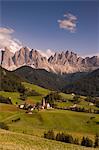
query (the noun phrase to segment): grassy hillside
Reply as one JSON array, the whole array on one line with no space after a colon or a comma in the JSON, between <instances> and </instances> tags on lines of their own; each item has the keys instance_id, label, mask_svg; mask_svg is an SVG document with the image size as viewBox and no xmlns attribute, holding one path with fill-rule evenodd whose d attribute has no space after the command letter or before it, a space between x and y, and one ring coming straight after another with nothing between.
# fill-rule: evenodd
<instances>
[{"instance_id":1,"label":"grassy hillside","mask_svg":"<svg viewBox=\"0 0 99 150\"><path fill-rule=\"evenodd\" d=\"M75 134L76 135L78 134L82 136L82 135L87 134L92 135L98 132L99 126L96 122L98 122L99 121L99 117L98 115L94 115L90 114L80 113L68 111L62 111L55 110L51 111L35 112L31 115L30 115L23 113L18 113L17 116L21 118L21 120L15 124L12 123L10 119L8 122L11 130L21 132L25 132L29 134L34 134L32 135L38 134L38 136L43 134L44 130L54 129L56 131L62 131ZM90 118L92 117L96 117L92 120ZM67 122L68 120L68 124ZM94 125L94 129L93 127Z\"/></svg>"},{"instance_id":2,"label":"grassy hillside","mask_svg":"<svg viewBox=\"0 0 99 150\"><path fill-rule=\"evenodd\" d=\"M0 91L3 90L1 91L5 90L4 91L14 92L22 90L24 87L21 85L21 81L24 81L20 78L22 77L20 77L14 73L9 71L8 71L0 66Z\"/></svg>"},{"instance_id":3,"label":"grassy hillside","mask_svg":"<svg viewBox=\"0 0 99 150\"><path fill-rule=\"evenodd\" d=\"M16 102L20 103L21 102L20 97L20 93L16 92L10 92L0 91L0 95L6 97L10 97L13 104L16 104Z\"/></svg>"},{"instance_id":4,"label":"grassy hillside","mask_svg":"<svg viewBox=\"0 0 99 150\"><path fill-rule=\"evenodd\" d=\"M25 86L24 87L30 90L33 90L40 94L40 96L28 96L26 102L31 103L41 102L43 96L45 96L51 92L50 90L46 89L36 85L25 82L23 82L21 83ZM0 95L6 97L10 97L13 104L16 104L17 101L18 104L23 103L25 102L21 100L20 97L20 93L18 92L10 92L0 91ZM74 104L70 101L73 99L73 95L71 94L66 94L61 92L60 95L65 99L69 101L67 102L59 102L57 103L56 101L57 106L62 107L66 107L67 105L67 107L72 105ZM80 97L80 101L78 105L77 103L78 107L83 107L87 109L91 108L93 109L99 109L99 108L97 108L95 105L93 106L88 105L90 104L90 102L86 102L85 99L87 97L81 96Z\"/></svg>"},{"instance_id":5,"label":"grassy hillside","mask_svg":"<svg viewBox=\"0 0 99 150\"><path fill-rule=\"evenodd\" d=\"M40 96L29 96L27 100L30 101L32 100L34 103L39 102L41 101L43 96L45 96L51 92L49 89L46 89L36 85L25 82L22 82L22 84L23 84L25 88L36 91L37 92L42 95ZM16 104L16 101L18 103L22 103L22 100L20 100L20 93L18 92L10 92L0 91L0 95L6 97L10 97L12 101L13 104ZM74 97L70 94L60 93L61 96L65 99L71 99Z\"/></svg>"},{"instance_id":6,"label":"grassy hillside","mask_svg":"<svg viewBox=\"0 0 99 150\"><path fill-rule=\"evenodd\" d=\"M16 133L8 131L2 130L0 130L0 149L7 150L14 150L16 149L21 150L25 149L23 150L97 150L99 149L89 148L83 147L71 144L64 143L50 140L45 139L34 136L32 136L24 134Z\"/></svg>"},{"instance_id":7,"label":"grassy hillside","mask_svg":"<svg viewBox=\"0 0 99 150\"><path fill-rule=\"evenodd\" d=\"M50 72L47 71L43 69L34 69L28 66L25 66L21 67L15 70L14 73L18 75L27 81L34 84L38 85L42 87L44 87L51 90L53 89L54 90L59 90L63 87L65 86L65 82L63 77L57 74Z\"/></svg>"},{"instance_id":8,"label":"grassy hillside","mask_svg":"<svg viewBox=\"0 0 99 150\"><path fill-rule=\"evenodd\" d=\"M43 136L44 131L46 130L53 129L57 132L62 131L73 134L75 136L81 137L84 135L88 135L92 137L93 137L96 132L99 132L99 125L96 123L99 122L99 115L94 114L82 113L74 112L70 111L56 110L47 110L39 111L35 110L32 115L27 114L24 110L20 110L13 105L1 104L0 105L0 122L4 122L7 124L8 124L10 130L12 131L30 134L32 135L36 135L40 137ZM13 122L11 121L18 118L20 118L21 119L17 122ZM91 117L94 117L92 120Z\"/></svg>"},{"instance_id":9,"label":"grassy hillside","mask_svg":"<svg viewBox=\"0 0 99 150\"><path fill-rule=\"evenodd\" d=\"M29 89L34 90L40 94L44 96L48 94L50 91L51 90L46 89L36 85L25 82L22 82L22 83L25 87Z\"/></svg>"},{"instance_id":10,"label":"grassy hillside","mask_svg":"<svg viewBox=\"0 0 99 150\"><path fill-rule=\"evenodd\" d=\"M18 109L15 105L2 104L0 104L0 122L3 122L8 125L10 131L14 131L13 132L5 131L4 130L0 130L0 141L0 149L9 150L14 149L14 147L22 149L26 148L26 150L30 149L37 150L45 149L46 150L62 149L63 150L67 149L72 150L87 150L87 148L82 148L84 147L53 141L47 140L42 138L45 131L49 131L47 130L52 129L56 132L55 133L64 131L63 132L71 134L75 137L79 137L80 141L83 136L89 136L92 140L97 132L99 132L99 123L98 125L99 119L99 115L94 114L84 113L62 110L44 110L40 111L34 110L32 115L28 114L23 110ZM41 101L42 97L48 94L49 94L50 90L45 89L35 85L24 82L22 84L27 88L37 91L38 93L42 95L43 96L31 96L25 101L36 103L37 101ZM24 102L19 99L19 95L20 96L18 92L8 92L0 91L0 95L2 95L6 97L11 97L11 99L13 103L14 104L17 102L21 103ZM69 94L60 93L63 97L71 100L73 95ZM20 120L16 122L12 122L12 120L17 120L15 119L20 118ZM85 106L85 101L81 101L82 105ZM63 103L57 104L65 106L66 105L65 101L63 105ZM67 105L72 105L72 102L69 101ZM84 100L85 96L81 98ZM91 150L91 148L88 148L88 150ZM49 143L51 142L52 144Z\"/></svg>"}]
</instances>

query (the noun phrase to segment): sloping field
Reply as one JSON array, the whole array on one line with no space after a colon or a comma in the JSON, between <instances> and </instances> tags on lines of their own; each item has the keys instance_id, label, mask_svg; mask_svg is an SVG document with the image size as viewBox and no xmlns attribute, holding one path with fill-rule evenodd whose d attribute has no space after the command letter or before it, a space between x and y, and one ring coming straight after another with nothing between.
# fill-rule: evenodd
<instances>
[{"instance_id":1,"label":"sloping field","mask_svg":"<svg viewBox=\"0 0 99 150\"><path fill-rule=\"evenodd\" d=\"M24 133L30 134L32 135L36 135L40 137L43 136L44 131L48 131L49 129L53 129L57 132L64 132L69 133L75 136L76 137L89 136L93 138L96 133L99 132L99 126L97 123L99 120L99 115L86 113L68 111L64 110L46 110L40 111L34 110L32 115L25 113L25 111L23 110L18 110L15 106L11 105L4 104L0 104L0 110L1 108L0 115L0 122L5 122L9 127L11 131L19 132ZM20 120L16 122L13 122L11 121L18 118L20 118ZM94 119L91 119L92 118Z\"/></svg>"},{"instance_id":2,"label":"sloping field","mask_svg":"<svg viewBox=\"0 0 99 150\"><path fill-rule=\"evenodd\" d=\"M0 91L0 96L3 96L8 98L9 97L10 97L13 104L16 104L16 102L20 103L21 102L20 97L20 93L16 92L10 92Z\"/></svg>"},{"instance_id":3,"label":"sloping field","mask_svg":"<svg viewBox=\"0 0 99 150\"><path fill-rule=\"evenodd\" d=\"M36 85L24 82L21 83L25 86L25 87L30 89L33 90L34 90L40 94L44 96L46 95L51 91L49 90Z\"/></svg>"},{"instance_id":4,"label":"sloping field","mask_svg":"<svg viewBox=\"0 0 99 150\"><path fill-rule=\"evenodd\" d=\"M37 136L32 136L24 134L16 133L10 131L0 130L0 150L2 149L3 150L97 150L99 149L89 148L84 147L71 144L64 143L55 141L49 140L43 138L35 137Z\"/></svg>"}]
</instances>

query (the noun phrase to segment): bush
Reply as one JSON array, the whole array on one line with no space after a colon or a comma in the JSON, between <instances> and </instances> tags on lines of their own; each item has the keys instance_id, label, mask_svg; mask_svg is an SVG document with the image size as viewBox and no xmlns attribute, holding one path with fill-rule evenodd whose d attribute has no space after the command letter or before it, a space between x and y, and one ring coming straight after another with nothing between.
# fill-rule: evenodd
<instances>
[{"instance_id":1,"label":"bush","mask_svg":"<svg viewBox=\"0 0 99 150\"><path fill-rule=\"evenodd\" d=\"M58 141L65 142L66 141L66 137L64 133L58 133L56 136L56 140Z\"/></svg>"},{"instance_id":2,"label":"bush","mask_svg":"<svg viewBox=\"0 0 99 150\"><path fill-rule=\"evenodd\" d=\"M76 104L80 102L80 96L79 95L75 95L73 98L73 102Z\"/></svg>"},{"instance_id":3,"label":"bush","mask_svg":"<svg viewBox=\"0 0 99 150\"><path fill-rule=\"evenodd\" d=\"M68 143L79 145L79 139L77 138L73 138L72 135L67 134L63 133L57 133L56 136L56 138L54 133L53 130L49 130L46 134L46 131L44 134L44 138L50 139L63 142ZM83 137L81 143L82 146L91 147L93 147L93 141L87 137ZM96 137L94 147L99 147L99 137L97 134Z\"/></svg>"},{"instance_id":4,"label":"bush","mask_svg":"<svg viewBox=\"0 0 99 150\"><path fill-rule=\"evenodd\" d=\"M99 109L99 100L98 98L95 102L96 107L98 107Z\"/></svg>"},{"instance_id":5,"label":"bush","mask_svg":"<svg viewBox=\"0 0 99 150\"><path fill-rule=\"evenodd\" d=\"M16 122L20 121L20 117L17 118L13 120L12 121L12 122Z\"/></svg>"},{"instance_id":6,"label":"bush","mask_svg":"<svg viewBox=\"0 0 99 150\"><path fill-rule=\"evenodd\" d=\"M56 137L56 141L61 141L61 133L57 133Z\"/></svg>"},{"instance_id":7,"label":"bush","mask_svg":"<svg viewBox=\"0 0 99 150\"><path fill-rule=\"evenodd\" d=\"M17 91L21 93L24 93L26 89L25 88L21 83L19 85L18 83Z\"/></svg>"},{"instance_id":8,"label":"bush","mask_svg":"<svg viewBox=\"0 0 99 150\"><path fill-rule=\"evenodd\" d=\"M99 147L99 135L97 134L96 133L95 140L94 147L97 148L95 147Z\"/></svg>"},{"instance_id":9,"label":"bush","mask_svg":"<svg viewBox=\"0 0 99 150\"><path fill-rule=\"evenodd\" d=\"M39 96L41 95L37 92L33 90L26 89L24 92L24 94L26 94L28 96Z\"/></svg>"},{"instance_id":10,"label":"bush","mask_svg":"<svg viewBox=\"0 0 99 150\"><path fill-rule=\"evenodd\" d=\"M0 96L0 103L12 104L12 103L10 98L6 98L2 96Z\"/></svg>"},{"instance_id":11,"label":"bush","mask_svg":"<svg viewBox=\"0 0 99 150\"><path fill-rule=\"evenodd\" d=\"M77 138L74 139L74 144L79 145L79 139Z\"/></svg>"},{"instance_id":12,"label":"bush","mask_svg":"<svg viewBox=\"0 0 99 150\"><path fill-rule=\"evenodd\" d=\"M45 101L48 103L53 107L55 107L55 101L62 100L62 96L58 94L60 93L57 92L52 92L46 96L45 97Z\"/></svg>"},{"instance_id":13,"label":"bush","mask_svg":"<svg viewBox=\"0 0 99 150\"><path fill-rule=\"evenodd\" d=\"M3 129L8 130L9 128L5 123L1 122L0 123L0 128Z\"/></svg>"},{"instance_id":14,"label":"bush","mask_svg":"<svg viewBox=\"0 0 99 150\"><path fill-rule=\"evenodd\" d=\"M73 137L71 135L67 134L66 136L65 134L65 142L68 143L73 143L71 144L75 143L73 141Z\"/></svg>"},{"instance_id":15,"label":"bush","mask_svg":"<svg viewBox=\"0 0 99 150\"><path fill-rule=\"evenodd\" d=\"M44 133L44 138L55 140L54 139L57 141L65 142L68 143L72 143L73 145L74 142L73 137L71 135L62 133L57 133L56 138L54 133L53 130L50 130L46 133ZM77 141L76 143L78 144Z\"/></svg>"},{"instance_id":16,"label":"bush","mask_svg":"<svg viewBox=\"0 0 99 150\"><path fill-rule=\"evenodd\" d=\"M23 93L21 94L20 95L20 99L24 101L27 99L27 95Z\"/></svg>"},{"instance_id":17,"label":"bush","mask_svg":"<svg viewBox=\"0 0 99 150\"><path fill-rule=\"evenodd\" d=\"M82 146L91 147L93 146L93 141L87 137L85 137L87 138L83 137L81 143Z\"/></svg>"},{"instance_id":18,"label":"bush","mask_svg":"<svg viewBox=\"0 0 99 150\"><path fill-rule=\"evenodd\" d=\"M44 138L50 139L53 140L55 139L55 136L53 130L50 130L46 133L44 133Z\"/></svg>"}]
</instances>

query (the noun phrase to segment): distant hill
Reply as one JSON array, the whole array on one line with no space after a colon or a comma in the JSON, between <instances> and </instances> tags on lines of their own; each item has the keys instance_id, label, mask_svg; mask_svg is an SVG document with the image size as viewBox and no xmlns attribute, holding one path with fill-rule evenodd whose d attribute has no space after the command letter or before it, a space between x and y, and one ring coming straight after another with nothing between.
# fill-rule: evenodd
<instances>
[{"instance_id":1,"label":"distant hill","mask_svg":"<svg viewBox=\"0 0 99 150\"><path fill-rule=\"evenodd\" d=\"M84 95L99 96L99 69L96 70L90 73L82 72L73 73L69 74L59 75L47 71L43 69L34 69L28 66L23 66L14 71L14 73L15 73L19 76L24 80L31 83L38 85L45 88L53 90L57 90L68 93L72 93L73 92L77 94Z\"/></svg>"},{"instance_id":2,"label":"distant hill","mask_svg":"<svg viewBox=\"0 0 99 150\"><path fill-rule=\"evenodd\" d=\"M75 81L71 83L70 83L63 88L63 91L67 93L69 93L73 92L77 94L83 95L98 96L99 96L99 69L96 70L92 72L87 74L86 76L82 77Z\"/></svg>"},{"instance_id":3,"label":"distant hill","mask_svg":"<svg viewBox=\"0 0 99 150\"><path fill-rule=\"evenodd\" d=\"M34 69L28 66L25 66L21 67L17 69L14 71L13 72L17 75L19 76L28 82L35 84L48 89L55 90L61 90L64 85L65 87L66 83L64 82L64 78L61 76L47 71L43 69Z\"/></svg>"},{"instance_id":4,"label":"distant hill","mask_svg":"<svg viewBox=\"0 0 99 150\"><path fill-rule=\"evenodd\" d=\"M24 88L23 87L21 84L21 81L23 81L22 78L15 74L15 73L8 71L0 66L0 92L1 90L4 91L11 91L9 92L19 91Z\"/></svg>"},{"instance_id":5,"label":"distant hill","mask_svg":"<svg viewBox=\"0 0 99 150\"><path fill-rule=\"evenodd\" d=\"M12 72L2 68L1 66L0 69L0 90L9 91L17 91L21 88L18 87L24 88L21 86L21 82L27 82L32 83L51 90L56 90L68 93L74 93L82 95L99 96L99 69L96 70L92 72L88 73L82 72L84 73L79 72L77 73L67 74L61 75L52 73L47 71L43 69L34 69L28 66L24 66L22 67L21 67Z\"/></svg>"}]
</instances>

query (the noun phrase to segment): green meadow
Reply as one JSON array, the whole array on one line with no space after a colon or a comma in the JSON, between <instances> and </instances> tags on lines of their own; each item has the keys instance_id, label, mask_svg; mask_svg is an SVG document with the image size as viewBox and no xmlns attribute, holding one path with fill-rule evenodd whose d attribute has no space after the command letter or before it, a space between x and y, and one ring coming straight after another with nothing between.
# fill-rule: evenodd
<instances>
[{"instance_id":1,"label":"green meadow","mask_svg":"<svg viewBox=\"0 0 99 150\"><path fill-rule=\"evenodd\" d=\"M5 122L9 127L11 131L19 132L23 133L23 132L28 134L40 136L40 137L43 136L44 131L51 129L55 130L55 132L63 131L63 132L75 134L73 135L81 137L86 134L92 137L96 134L95 133L99 132L99 126L97 123L99 120L99 115L97 114L91 114L87 113L75 112L63 110L44 110L40 111L34 110L32 115L25 113L25 111L24 110L20 110L14 106L6 104L0 104L0 112L1 110L0 117L0 122ZM20 118L21 119L17 122L13 122L11 121L18 118ZM94 117L92 120L91 117Z\"/></svg>"},{"instance_id":2,"label":"green meadow","mask_svg":"<svg viewBox=\"0 0 99 150\"><path fill-rule=\"evenodd\" d=\"M50 90L46 89L36 85L24 82L21 83L25 86L25 87L29 89L34 90L40 94L44 96L45 96L50 93Z\"/></svg>"},{"instance_id":3,"label":"green meadow","mask_svg":"<svg viewBox=\"0 0 99 150\"><path fill-rule=\"evenodd\" d=\"M48 150L52 150L56 149L65 150L90 150L95 148L87 148L79 146L55 141L51 141L43 138L44 132L53 129L55 133L62 132L71 134L72 136L76 138L76 137L81 141L82 136L87 136L93 140L95 136L96 133L99 133L99 123L98 125L99 119L99 115L97 114L70 111L66 110L59 110L55 109L47 110L39 110L41 111L35 110L34 109L33 114L27 114L25 110L21 110L17 107L16 102L19 104L24 103L24 101L20 100L20 93L16 92L8 92L0 91L0 95L4 96L5 97L10 97L14 105L12 105L0 103L0 122L3 122L8 125L10 131L0 130L0 149L9 150L13 150L15 146L17 150L18 149L21 150L25 148L27 150L43 150L41 149ZM24 86L29 89L34 90L40 94L42 95L38 96L29 96L26 101L26 102L31 103L41 102L43 96L44 96L50 93L50 90L48 90L38 86L23 82ZM70 94L60 93L60 94L63 98L68 100L68 102L58 102L57 105L61 107L74 105L73 104L70 100L74 97ZM81 97L81 101L80 101L79 105L83 107L90 108L88 104L89 103L84 100L85 98L86 97ZM13 120L18 119L16 118L20 118L21 119L16 122L11 121ZM95 108L95 106L90 106L93 108Z\"/></svg>"}]
</instances>

